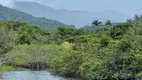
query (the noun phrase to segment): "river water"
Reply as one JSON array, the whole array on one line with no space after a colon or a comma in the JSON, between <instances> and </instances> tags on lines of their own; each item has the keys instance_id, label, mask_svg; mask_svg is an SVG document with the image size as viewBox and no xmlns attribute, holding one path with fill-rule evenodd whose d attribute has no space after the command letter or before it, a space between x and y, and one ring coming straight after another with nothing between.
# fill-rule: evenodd
<instances>
[{"instance_id":1,"label":"river water","mask_svg":"<svg viewBox=\"0 0 142 80\"><path fill-rule=\"evenodd\" d=\"M46 71L10 71L8 72L4 72L0 74L0 80L72 80L70 79L66 79L58 76L52 75L48 72Z\"/></svg>"}]
</instances>

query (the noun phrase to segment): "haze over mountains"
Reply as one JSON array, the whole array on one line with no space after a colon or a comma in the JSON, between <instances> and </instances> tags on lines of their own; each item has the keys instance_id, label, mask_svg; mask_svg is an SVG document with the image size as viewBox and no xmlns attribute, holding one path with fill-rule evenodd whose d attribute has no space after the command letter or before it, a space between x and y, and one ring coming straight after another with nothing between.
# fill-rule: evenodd
<instances>
[{"instance_id":1,"label":"haze over mountains","mask_svg":"<svg viewBox=\"0 0 142 80\"><path fill-rule=\"evenodd\" d=\"M122 22L129 18L128 16L116 11L110 10L109 10L102 12L89 12L85 11L73 10L54 9L54 8L47 6L34 2L15 2L14 5L14 9L16 9L20 11L22 11L37 17L46 17L46 18L55 20L60 21L66 24L73 25L75 25L77 27L81 27L85 25L90 24L93 20L98 19L104 22L104 21L109 20L111 20L113 22Z\"/></svg>"},{"instance_id":2,"label":"haze over mountains","mask_svg":"<svg viewBox=\"0 0 142 80\"><path fill-rule=\"evenodd\" d=\"M43 17L35 17L31 15L17 10L2 6L1 4L0 6L0 20L19 20L17 21L21 20L27 22L31 24L33 24L40 27L45 28L55 28L61 26L63 26L72 27L65 24L55 20L49 19L47 19Z\"/></svg>"}]
</instances>

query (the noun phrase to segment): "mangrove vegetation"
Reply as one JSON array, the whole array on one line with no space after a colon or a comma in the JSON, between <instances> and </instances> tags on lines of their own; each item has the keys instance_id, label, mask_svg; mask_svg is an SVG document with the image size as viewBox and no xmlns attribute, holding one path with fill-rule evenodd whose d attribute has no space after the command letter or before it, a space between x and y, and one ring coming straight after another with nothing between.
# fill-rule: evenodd
<instances>
[{"instance_id":1,"label":"mangrove vegetation","mask_svg":"<svg viewBox=\"0 0 142 80\"><path fill-rule=\"evenodd\" d=\"M141 17L137 16L139 17L133 20L129 20L126 22L113 24L109 20L104 24L98 20L94 20L91 27L99 27L95 30L85 30L81 28L77 29L68 27L59 27L55 29L40 28L34 25L31 25L27 23L18 21L11 21L7 20L3 21L0 21L0 70L11 70L15 67L19 67L34 70L38 70L47 69L50 71L62 76L69 77L77 78L83 80L142 80L142 28Z\"/></svg>"}]
</instances>

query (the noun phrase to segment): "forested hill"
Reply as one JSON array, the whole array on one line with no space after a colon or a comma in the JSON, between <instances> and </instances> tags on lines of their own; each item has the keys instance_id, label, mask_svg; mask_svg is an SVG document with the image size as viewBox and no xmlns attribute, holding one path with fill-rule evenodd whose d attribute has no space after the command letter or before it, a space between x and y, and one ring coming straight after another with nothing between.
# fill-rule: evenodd
<instances>
[{"instance_id":1,"label":"forested hill","mask_svg":"<svg viewBox=\"0 0 142 80\"><path fill-rule=\"evenodd\" d=\"M22 12L21 12L17 10L2 6L1 4L0 7L0 20L21 20L29 23L32 24L36 25L43 28L55 28L59 26L68 26L66 25L65 24L55 20L47 19L43 17L35 17L29 14Z\"/></svg>"}]
</instances>

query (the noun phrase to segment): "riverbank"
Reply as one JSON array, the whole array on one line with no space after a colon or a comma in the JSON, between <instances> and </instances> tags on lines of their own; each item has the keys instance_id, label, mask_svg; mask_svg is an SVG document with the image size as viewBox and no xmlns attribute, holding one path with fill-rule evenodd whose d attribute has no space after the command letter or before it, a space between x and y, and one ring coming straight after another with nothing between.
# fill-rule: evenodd
<instances>
[{"instance_id":1,"label":"riverbank","mask_svg":"<svg viewBox=\"0 0 142 80\"><path fill-rule=\"evenodd\" d=\"M0 72L11 71L16 71L23 70L27 70L21 67L19 67L4 65L6 66L0 66Z\"/></svg>"}]
</instances>

